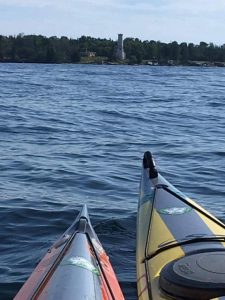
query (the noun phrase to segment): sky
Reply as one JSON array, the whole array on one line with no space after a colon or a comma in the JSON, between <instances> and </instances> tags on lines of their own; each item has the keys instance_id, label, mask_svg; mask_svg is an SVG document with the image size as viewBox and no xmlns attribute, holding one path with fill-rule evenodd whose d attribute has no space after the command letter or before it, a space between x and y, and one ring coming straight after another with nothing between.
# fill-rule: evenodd
<instances>
[{"instance_id":1,"label":"sky","mask_svg":"<svg viewBox=\"0 0 225 300\"><path fill-rule=\"evenodd\" d=\"M16 35L20 33L29 34L39 34L47 36L66 36L70 38L77 38L83 35L90 36L97 38L104 38L116 40L118 33L123 33L124 38L129 37L138 38L142 40L155 40L168 43L172 41L185 42L192 42L196 44L202 41L219 45L225 44L225 0L0 0L0 35Z\"/></svg>"}]
</instances>

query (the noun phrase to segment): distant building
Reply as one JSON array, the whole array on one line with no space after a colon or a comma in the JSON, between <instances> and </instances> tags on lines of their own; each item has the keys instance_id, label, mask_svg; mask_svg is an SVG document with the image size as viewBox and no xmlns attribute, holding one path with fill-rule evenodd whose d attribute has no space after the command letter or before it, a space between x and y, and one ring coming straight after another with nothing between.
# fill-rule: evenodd
<instances>
[{"instance_id":1,"label":"distant building","mask_svg":"<svg viewBox=\"0 0 225 300\"><path fill-rule=\"evenodd\" d=\"M95 57L96 56L96 52L88 51L86 48L86 51L82 52L80 52L80 55L83 57Z\"/></svg>"},{"instance_id":2,"label":"distant building","mask_svg":"<svg viewBox=\"0 0 225 300\"><path fill-rule=\"evenodd\" d=\"M118 34L118 40L116 52L116 58L120 60L124 60L126 57L123 47L123 34Z\"/></svg>"}]
</instances>

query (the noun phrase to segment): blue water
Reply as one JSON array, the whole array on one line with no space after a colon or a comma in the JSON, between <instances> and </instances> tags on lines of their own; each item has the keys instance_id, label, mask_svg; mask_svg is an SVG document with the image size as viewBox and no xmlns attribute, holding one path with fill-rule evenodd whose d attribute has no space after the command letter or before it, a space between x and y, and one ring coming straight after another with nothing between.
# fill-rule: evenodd
<instances>
[{"instance_id":1,"label":"blue water","mask_svg":"<svg viewBox=\"0 0 225 300\"><path fill-rule=\"evenodd\" d=\"M155 159L161 173L176 186L225 222L225 68L215 68L124 66L6 64L0 64L0 242L0 300L7 300L12 298L51 244L71 224L83 203L88 205L92 222L99 237L111 260L127 300L136 300L135 248L136 218L141 161L144 150L151 150L155 155Z\"/></svg>"}]
</instances>

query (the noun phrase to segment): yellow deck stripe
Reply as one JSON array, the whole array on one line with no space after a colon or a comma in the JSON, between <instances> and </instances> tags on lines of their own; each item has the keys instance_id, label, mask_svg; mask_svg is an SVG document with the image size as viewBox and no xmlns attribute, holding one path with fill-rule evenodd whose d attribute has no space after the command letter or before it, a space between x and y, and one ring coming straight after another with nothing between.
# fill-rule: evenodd
<instances>
[{"instance_id":1,"label":"yellow deck stripe","mask_svg":"<svg viewBox=\"0 0 225 300\"><path fill-rule=\"evenodd\" d=\"M223 227L216 223L212 220L208 218L204 215L198 211L196 211L200 217L208 227L209 227L213 234L218 235L225 235L225 229ZM210 214L206 211L200 206L196 204L193 200L189 199L189 201L191 201L193 203L204 212L205 212L211 216L216 220L222 224L223 226L223 223L217 219L212 215ZM222 242L223 246L225 247L225 242Z\"/></svg>"},{"instance_id":2,"label":"yellow deck stripe","mask_svg":"<svg viewBox=\"0 0 225 300\"><path fill-rule=\"evenodd\" d=\"M174 236L173 235L163 220L158 212L154 209L153 211L152 220L150 228L150 233L148 239L148 254L151 254L155 252L160 244L168 241L175 240ZM181 253L182 255L184 254L183 250L179 247L176 248L180 248Z\"/></svg>"},{"instance_id":3,"label":"yellow deck stripe","mask_svg":"<svg viewBox=\"0 0 225 300\"><path fill-rule=\"evenodd\" d=\"M137 223L137 251L136 255L137 267L137 277L138 299L141 300L149 300L148 293L148 289L146 289L147 285L148 285L146 275L145 264L142 262L145 256L145 247L148 234L148 230L149 226L152 204L150 201L146 201L141 207L139 207Z\"/></svg>"},{"instance_id":4,"label":"yellow deck stripe","mask_svg":"<svg viewBox=\"0 0 225 300\"><path fill-rule=\"evenodd\" d=\"M151 281L151 287L153 299L155 300L168 299L159 294L158 284L158 280L161 269L169 262L178 258L184 256L184 252L181 247L176 247L159 254L148 262L149 278L150 283ZM158 249L158 245L165 241L174 240L174 237L162 219L158 212L154 209L152 217L152 224L153 224L150 228L151 234L150 232L148 243L149 247L148 248L149 254L153 252Z\"/></svg>"}]
</instances>

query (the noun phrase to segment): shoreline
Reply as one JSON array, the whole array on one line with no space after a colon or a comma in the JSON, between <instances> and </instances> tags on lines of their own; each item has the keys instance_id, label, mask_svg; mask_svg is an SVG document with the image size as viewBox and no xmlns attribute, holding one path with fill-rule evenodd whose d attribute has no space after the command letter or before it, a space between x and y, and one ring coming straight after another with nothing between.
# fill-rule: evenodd
<instances>
[{"instance_id":1,"label":"shoreline","mask_svg":"<svg viewBox=\"0 0 225 300\"><path fill-rule=\"evenodd\" d=\"M140 63L133 63L121 61L120 62L98 61L90 61L86 62L82 61L76 63L62 62L56 63L58 62L45 62L25 61L16 61L7 60L3 61L0 61L0 64L8 64L6 63L13 64L46 64L53 65L55 64L60 65L64 64L73 65L104 65L119 66L123 65L134 66L152 66L157 67L161 66L176 67L225 67L225 62L217 62L197 61L190 61L185 63L179 62L164 62L148 61Z\"/></svg>"}]
</instances>

